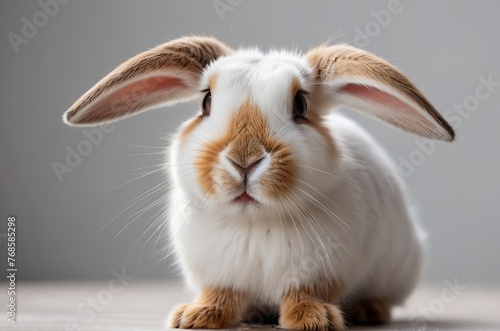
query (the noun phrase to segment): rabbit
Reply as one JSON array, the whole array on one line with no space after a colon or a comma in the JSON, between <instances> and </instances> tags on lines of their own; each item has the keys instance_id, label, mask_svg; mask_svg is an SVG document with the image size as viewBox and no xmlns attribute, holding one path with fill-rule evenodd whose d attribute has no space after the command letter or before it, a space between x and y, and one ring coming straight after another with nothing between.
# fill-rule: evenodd
<instances>
[{"instance_id":1,"label":"rabbit","mask_svg":"<svg viewBox=\"0 0 500 331\"><path fill-rule=\"evenodd\" d=\"M197 99L197 113L180 127L166 152L170 165L166 170L173 182L168 205L172 216L167 220L172 247L187 284L198 293L192 302L175 307L169 315L167 326L175 328L225 328L266 316L275 317L281 328L301 330L341 330L355 323L385 323L391 320L391 308L404 302L418 282L424 260L424 233L416 219L403 184L398 178L395 166L382 148L359 124L335 111L340 106L345 106L408 132L432 139L452 142L455 136L454 130L415 86L395 67L377 56L346 44L316 46L304 54L274 50L265 53L253 48L234 49L215 38L207 36L187 36L167 42L142 53L121 64L76 101L63 115L63 121L71 126L95 125L124 118L146 110Z\"/></svg>"}]
</instances>

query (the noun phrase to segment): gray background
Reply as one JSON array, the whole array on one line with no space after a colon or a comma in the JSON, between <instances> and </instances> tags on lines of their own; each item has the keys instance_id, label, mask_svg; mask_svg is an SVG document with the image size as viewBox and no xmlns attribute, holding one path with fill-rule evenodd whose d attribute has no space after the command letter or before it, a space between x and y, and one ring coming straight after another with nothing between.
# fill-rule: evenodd
<instances>
[{"instance_id":1,"label":"gray background","mask_svg":"<svg viewBox=\"0 0 500 331\"><path fill-rule=\"evenodd\" d=\"M370 11L387 9L389 1L354 2L348 1L243 1L219 17L211 1L73 1L60 6L58 13L15 53L7 37L9 32L21 34L23 16L30 20L42 7L35 1L1 1L0 6L0 53L1 61L0 110L0 233L5 233L7 215L16 215L18 224L18 254L19 278L26 280L51 280L75 278L109 278L111 270L127 266L127 271L141 277L168 277L176 274L169 261L162 262L163 253L153 254L156 235L146 242L156 228L147 229L162 206L156 205L126 227L140 207L127 209L128 202L159 183L165 177L158 171L112 190L154 168L137 168L160 164L161 149L138 146L165 146L166 136L196 109L197 104L183 105L149 112L117 123L113 132L105 134L102 142L70 173L65 173L61 183L52 168L52 162L64 163L68 146L75 149L78 143L87 139L80 128L69 128L61 122L61 114L82 94L103 76L127 58L167 40L193 33L213 35L234 46L295 47L305 50L336 35L334 42L350 42L386 58L405 72L419 86L438 109L444 112L474 93L479 76L493 75L493 81L500 81L499 57L500 1L401 1L402 11L381 27ZM452 144L441 144L405 179L429 235L430 257L425 279L433 281L457 278L465 283L498 281L500 277L500 251L498 206L500 194L499 151L500 94L497 90L464 119L457 128L458 140ZM387 127L350 111L345 111L358 120L384 144L395 161L406 159L418 148L415 143L416 137ZM357 40L357 29L375 28L380 28L369 40ZM4 269L6 240L1 237L1 262ZM123 213L101 231L96 231L123 211Z\"/></svg>"}]
</instances>

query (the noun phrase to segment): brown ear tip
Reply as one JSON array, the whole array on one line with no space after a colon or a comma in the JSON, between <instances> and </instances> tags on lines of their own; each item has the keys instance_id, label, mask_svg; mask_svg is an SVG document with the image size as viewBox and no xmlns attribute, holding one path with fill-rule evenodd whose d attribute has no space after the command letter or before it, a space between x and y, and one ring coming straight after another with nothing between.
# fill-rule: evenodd
<instances>
[{"instance_id":1,"label":"brown ear tip","mask_svg":"<svg viewBox=\"0 0 500 331\"><path fill-rule=\"evenodd\" d=\"M447 141L450 142L454 142L456 137L455 133L453 129L451 129L449 138Z\"/></svg>"},{"instance_id":2,"label":"brown ear tip","mask_svg":"<svg viewBox=\"0 0 500 331\"><path fill-rule=\"evenodd\" d=\"M432 138L433 139L446 142L454 142L455 140L455 134L454 130L450 128L446 128L446 132L442 132Z\"/></svg>"},{"instance_id":3,"label":"brown ear tip","mask_svg":"<svg viewBox=\"0 0 500 331\"><path fill-rule=\"evenodd\" d=\"M455 139L456 135L454 130L451 125L447 122L444 122L443 125L444 129L446 130L447 134L444 140L447 142L453 142Z\"/></svg>"}]
</instances>

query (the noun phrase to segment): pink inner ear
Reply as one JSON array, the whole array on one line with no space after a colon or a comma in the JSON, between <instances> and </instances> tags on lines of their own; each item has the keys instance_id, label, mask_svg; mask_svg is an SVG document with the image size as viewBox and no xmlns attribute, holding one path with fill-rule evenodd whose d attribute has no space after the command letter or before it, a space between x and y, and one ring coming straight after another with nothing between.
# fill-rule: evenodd
<instances>
[{"instance_id":1,"label":"pink inner ear","mask_svg":"<svg viewBox=\"0 0 500 331\"><path fill-rule=\"evenodd\" d=\"M415 87L410 86L398 88L393 88L389 85L385 85L389 92L377 88L378 83L374 82L373 85L366 86L358 83L349 83L338 89L335 94L338 99L338 103L360 111L371 117L379 119L387 123L413 133L429 138L449 141L453 141L453 130L422 95L418 93L418 90L412 91ZM395 95L391 94L392 89Z\"/></svg>"},{"instance_id":2,"label":"pink inner ear","mask_svg":"<svg viewBox=\"0 0 500 331\"><path fill-rule=\"evenodd\" d=\"M144 98L159 91L171 89L177 87L186 87L181 79L175 77L153 76L146 79L139 80L124 86L107 96L103 100L99 101L105 103L111 101L114 103L122 99L132 100Z\"/></svg>"},{"instance_id":3,"label":"pink inner ear","mask_svg":"<svg viewBox=\"0 0 500 331\"><path fill-rule=\"evenodd\" d=\"M91 105L81 116L78 120L79 123L94 123L122 117L135 112L140 111L160 103L167 101L175 90L186 86L181 78L165 76L153 76L139 80L123 86Z\"/></svg>"},{"instance_id":4,"label":"pink inner ear","mask_svg":"<svg viewBox=\"0 0 500 331\"><path fill-rule=\"evenodd\" d=\"M408 113L414 114L415 110L409 105L403 101L394 96L380 90L374 87L369 87L361 85L353 84L348 84L340 89L340 93L346 93L353 96L365 101L382 105L388 108L396 109Z\"/></svg>"}]
</instances>

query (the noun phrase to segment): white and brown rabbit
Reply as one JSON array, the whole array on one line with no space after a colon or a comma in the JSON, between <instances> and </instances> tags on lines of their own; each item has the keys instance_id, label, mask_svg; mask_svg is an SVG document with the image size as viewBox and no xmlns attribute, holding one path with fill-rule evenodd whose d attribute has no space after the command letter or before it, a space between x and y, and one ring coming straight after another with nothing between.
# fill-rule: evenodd
<instances>
[{"instance_id":1,"label":"white and brown rabbit","mask_svg":"<svg viewBox=\"0 0 500 331\"><path fill-rule=\"evenodd\" d=\"M151 108L197 99L198 114L183 124L174 138L169 153L169 171L173 184L168 206L176 211L168 222L175 253L187 281L199 293L194 301L177 307L170 314L168 326L179 328L220 328L231 327L248 318L256 310L278 315L281 328L316 330L343 330L346 318L355 322L379 323L389 321L391 307L403 302L418 282L423 260L422 234L411 213L403 187L398 181L394 166L379 145L358 124L332 111L338 106L344 105L407 131L432 139L450 141L454 140L454 131L423 95L398 69L376 56L348 45L318 46L302 56L284 51L261 52L254 49L233 50L215 38L191 36L173 40L136 56L122 64L99 82L78 100L64 115L64 121L71 125L94 125L123 118Z\"/></svg>"}]
</instances>

